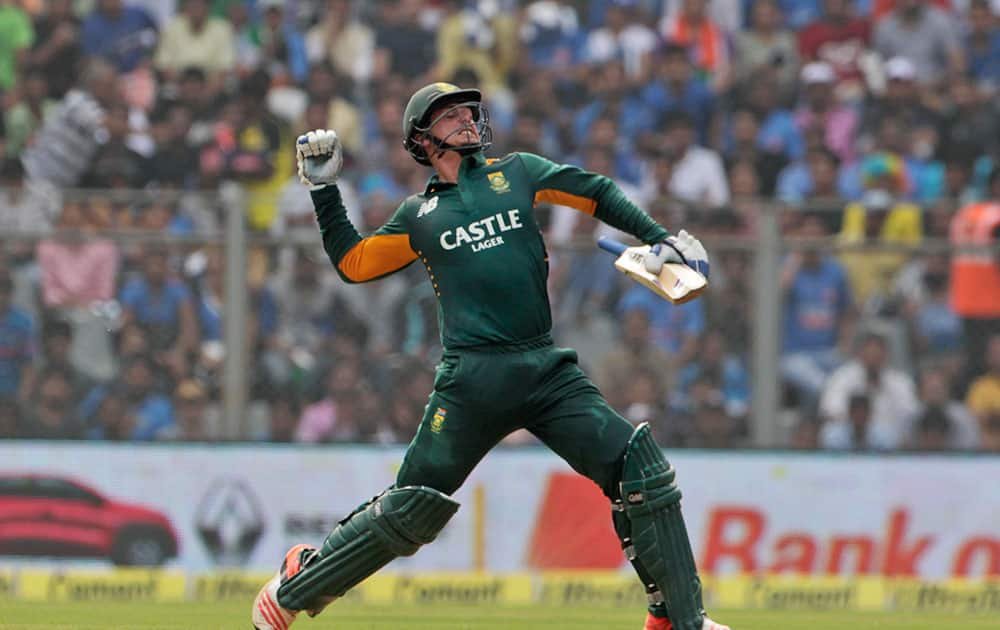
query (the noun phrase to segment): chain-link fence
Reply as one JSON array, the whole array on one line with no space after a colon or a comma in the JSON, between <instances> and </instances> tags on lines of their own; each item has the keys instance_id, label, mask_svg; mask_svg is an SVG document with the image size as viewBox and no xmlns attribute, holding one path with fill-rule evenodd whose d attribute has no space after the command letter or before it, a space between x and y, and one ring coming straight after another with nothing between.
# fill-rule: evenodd
<instances>
[{"instance_id":1,"label":"chain-link fence","mask_svg":"<svg viewBox=\"0 0 1000 630\"><path fill-rule=\"evenodd\" d=\"M19 438L214 441L218 440L407 442L422 416L439 351L435 294L418 264L373 284L349 285L340 281L322 250L307 195L297 200L253 199L237 186L210 193L74 191L61 196L51 220L3 234L5 299L0 368L3 417L0 435ZM987 345L997 321L964 317L954 309L949 280L954 263L947 233L955 209L919 209L911 226L905 212L832 202L809 208L788 208L771 202L750 200L716 211L655 205L650 212L666 225L686 225L705 241L712 260L713 277L706 297L678 308L615 272L611 257L593 247L598 223L561 209L539 208L550 251L550 291L556 342L579 349L581 362L615 408L633 422L649 420L665 445L722 448L740 447L978 449L993 443L994 416L967 401L971 383L990 373ZM282 207L270 233L251 232L246 226L247 208L256 204ZM378 223L378 209L366 209L358 225ZM8 198L31 204L31 192L7 190ZM532 444L533 436L513 434L507 443Z\"/></svg>"}]
</instances>

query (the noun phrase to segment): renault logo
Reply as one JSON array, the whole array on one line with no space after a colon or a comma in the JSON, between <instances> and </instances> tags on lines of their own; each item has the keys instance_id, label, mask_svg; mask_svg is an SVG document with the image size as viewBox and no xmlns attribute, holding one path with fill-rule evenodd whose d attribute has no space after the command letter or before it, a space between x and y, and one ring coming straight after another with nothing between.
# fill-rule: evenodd
<instances>
[{"instance_id":1,"label":"renault logo","mask_svg":"<svg viewBox=\"0 0 1000 630\"><path fill-rule=\"evenodd\" d=\"M257 498L243 479L219 478L211 483L208 490L202 498L195 512L196 528L200 539L216 564L226 566L244 566L263 534L265 525L263 513Z\"/></svg>"}]
</instances>

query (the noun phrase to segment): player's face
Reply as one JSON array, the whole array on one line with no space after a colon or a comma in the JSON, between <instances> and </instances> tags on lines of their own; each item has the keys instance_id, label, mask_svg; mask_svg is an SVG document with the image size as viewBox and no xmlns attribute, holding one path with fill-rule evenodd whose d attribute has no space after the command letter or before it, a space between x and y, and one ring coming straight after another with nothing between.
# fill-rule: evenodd
<instances>
[{"instance_id":1,"label":"player's face","mask_svg":"<svg viewBox=\"0 0 1000 630\"><path fill-rule=\"evenodd\" d=\"M461 106L445 106L433 112L431 118L433 122L429 132L439 140L443 140L452 145L476 144L480 142L479 132L470 108Z\"/></svg>"}]
</instances>

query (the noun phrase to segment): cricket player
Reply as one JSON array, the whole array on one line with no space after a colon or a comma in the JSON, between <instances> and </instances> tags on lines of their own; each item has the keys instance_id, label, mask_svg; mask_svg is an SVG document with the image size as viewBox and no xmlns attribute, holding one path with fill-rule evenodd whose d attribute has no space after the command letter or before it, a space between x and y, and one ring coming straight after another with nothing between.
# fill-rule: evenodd
<instances>
[{"instance_id":1,"label":"cricket player","mask_svg":"<svg viewBox=\"0 0 1000 630\"><path fill-rule=\"evenodd\" d=\"M681 494L672 469L645 423L636 428L614 411L578 366L576 352L553 345L547 287L547 254L533 206L548 201L576 208L653 246L644 264L656 274L666 261L686 264L707 275L710 266L702 244L684 231L675 237L629 201L609 178L527 153L513 153L495 161L483 156L493 137L480 91L437 82L420 89L410 98L403 117L403 144L415 160L436 170L423 191L404 200L387 224L363 238L349 221L336 182L342 163L341 146L334 130L315 130L297 138L298 173L310 187L325 250L343 280L353 283L377 280L418 261L424 266L438 298L443 355L421 424L405 455L394 484L343 519L318 548L301 543L288 551L276 576L263 587L253 605L252 620L257 630L285 630L302 610L313 615L398 556L407 556L434 540L460 505L451 498L478 462L507 434L525 427L579 472L594 481L609 499L614 528L650 600L645 630L730 630L705 616L701 587L680 507Z\"/></svg>"}]
</instances>

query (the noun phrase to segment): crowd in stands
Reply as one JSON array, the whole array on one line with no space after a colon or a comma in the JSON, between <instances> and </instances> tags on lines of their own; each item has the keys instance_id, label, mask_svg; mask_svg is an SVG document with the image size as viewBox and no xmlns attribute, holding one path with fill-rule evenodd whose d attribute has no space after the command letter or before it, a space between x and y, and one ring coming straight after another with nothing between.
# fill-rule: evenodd
<instances>
[{"instance_id":1,"label":"crowd in stands","mask_svg":"<svg viewBox=\"0 0 1000 630\"><path fill-rule=\"evenodd\" d=\"M781 322L782 441L776 445L807 449L1000 451L1000 82L1000 2L993 0L128 0L0 0L0 438L407 442L422 417L439 352L434 293L418 265L370 286L340 283L320 247L309 193L295 175L293 139L307 129L334 128L344 142L346 167L340 185L355 226L370 231L382 224L406 195L423 189L428 174L401 147L402 109L413 90L435 79L483 88L496 139L491 155L524 150L612 176L634 201L671 229L686 228L708 242L714 274L708 297L675 307L617 275L605 254L573 245L612 231L567 207L540 206L551 256L550 287L557 342L574 347L612 405L633 422L649 420L665 445L728 448L748 445L752 382L750 370L755 228L763 203L782 203ZM247 266L248 410L237 434L222 419L225 206L215 192L229 181L246 191L246 225L271 244L251 246ZM194 238L135 241L110 238L128 231ZM514 434L510 444L532 443L531 435Z\"/></svg>"}]
</instances>

